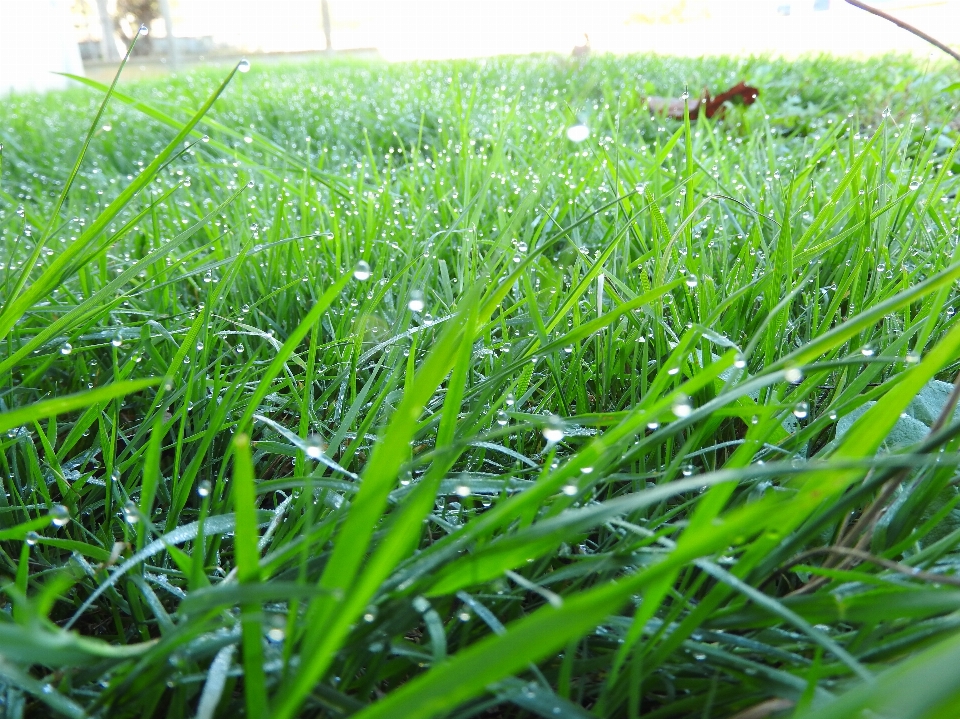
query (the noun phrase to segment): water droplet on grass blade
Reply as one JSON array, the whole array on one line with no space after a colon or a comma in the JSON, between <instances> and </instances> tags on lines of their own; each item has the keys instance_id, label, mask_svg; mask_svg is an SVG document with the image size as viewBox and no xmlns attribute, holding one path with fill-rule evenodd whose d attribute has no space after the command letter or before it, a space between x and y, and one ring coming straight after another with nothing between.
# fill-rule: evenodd
<instances>
[{"instance_id":1,"label":"water droplet on grass blade","mask_svg":"<svg viewBox=\"0 0 960 719\"><path fill-rule=\"evenodd\" d=\"M698 286L698 279L696 275L692 273L687 273L685 281L686 285L690 288L694 288Z\"/></svg>"},{"instance_id":2,"label":"water droplet on grass blade","mask_svg":"<svg viewBox=\"0 0 960 719\"><path fill-rule=\"evenodd\" d=\"M560 442L564 436L564 429L563 424L559 417L554 415L550 417L547 424L542 430L543 438L551 445Z\"/></svg>"},{"instance_id":3,"label":"water droplet on grass blade","mask_svg":"<svg viewBox=\"0 0 960 719\"><path fill-rule=\"evenodd\" d=\"M470 496L471 492L470 487L463 485L459 485L454 489L454 493L458 496L464 498Z\"/></svg>"},{"instance_id":4,"label":"water droplet on grass blade","mask_svg":"<svg viewBox=\"0 0 960 719\"><path fill-rule=\"evenodd\" d=\"M140 35L145 36L149 34L149 29L147 25L145 24L141 24L139 28L138 33Z\"/></svg>"},{"instance_id":5,"label":"water droplet on grass blade","mask_svg":"<svg viewBox=\"0 0 960 719\"><path fill-rule=\"evenodd\" d=\"M68 508L61 504L56 504L51 507L50 514L51 520L54 525L58 527L62 527L68 524L70 520L70 514Z\"/></svg>"},{"instance_id":6,"label":"water droplet on grass blade","mask_svg":"<svg viewBox=\"0 0 960 719\"><path fill-rule=\"evenodd\" d=\"M590 132L588 127L582 124L577 124L567 128L566 133L567 138L571 141L577 143L584 141L589 137Z\"/></svg>"},{"instance_id":7,"label":"water droplet on grass blade","mask_svg":"<svg viewBox=\"0 0 960 719\"><path fill-rule=\"evenodd\" d=\"M369 264L365 261L361 260L356 265L353 272L353 277L359 281L365 281L369 279L371 275L371 269Z\"/></svg>"},{"instance_id":8,"label":"water droplet on grass blade","mask_svg":"<svg viewBox=\"0 0 960 719\"><path fill-rule=\"evenodd\" d=\"M423 292L418 290L411 291L407 305L408 309L413 312L422 312L425 307L425 300Z\"/></svg>"},{"instance_id":9,"label":"water droplet on grass blade","mask_svg":"<svg viewBox=\"0 0 960 719\"><path fill-rule=\"evenodd\" d=\"M63 355L70 355L73 350L73 346L68 342L64 342L60 347L60 353Z\"/></svg>"},{"instance_id":10,"label":"water droplet on grass blade","mask_svg":"<svg viewBox=\"0 0 960 719\"><path fill-rule=\"evenodd\" d=\"M208 480L204 480L199 483L197 490L198 495L202 498L208 497L210 494L212 488L211 484Z\"/></svg>"},{"instance_id":11,"label":"water droplet on grass blade","mask_svg":"<svg viewBox=\"0 0 960 719\"><path fill-rule=\"evenodd\" d=\"M746 367L747 363L746 359L743 354L738 353L734 359L733 366L738 369L742 369Z\"/></svg>"},{"instance_id":12,"label":"water droplet on grass blade","mask_svg":"<svg viewBox=\"0 0 960 719\"><path fill-rule=\"evenodd\" d=\"M794 367L790 367L785 370L784 376L787 382L794 384L801 382L803 378L803 372L798 368Z\"/></svg>"},{"instance_id":13,"label":"water droplet on grass blade","mask_svg":"<svg viewBox=\"0 0 960 719\"><path fill-rule=\"evenodd\" d=\"M124 504L123 511L124 520L129 524L133 525L139 522L139 514L137 505L133 501L129 501Z\"/></svg>"},{"instance_id":14,"label":"water droplet on grass blade","mask_svg":"<svg viewBox=\"0 0 960 719\"><path fill-rule=\"evenodd\" d=\"M685 418L690 416L693 410L689 397L682 394L675 399L671 409L674 415L678 418Z\"/></svg>"},{"instance_id":15,"label":"water droplet on grass blade","mask_svg":"<svg viewBox=\"0 0 960 719\"><path fill-rule=\"evenodd\" d=\"M872 357L875 353L875 349L873 345L868 343L861 348L861 354L866 357Z\"/></svg>"},{"instance_id":16,"label":"water droplet on grass blade","mask_svg":"<svg viewBox=\"0 0 960 719\"><path fill-rule=\"evenodd\" d=\"M562 491L564 495L568 496L572 496L576 495L579 490L578 489L577 485L573 484L568 484L563 486Z\"/></svg>"},{"instance_id":17,"label":"water droplet on grass blade","mask_svg":"<svg viewBox=\"0 0 960 719\"><path fill-rule=\"evenodd\" d=\"M25 540L28 546L35 546L40 539L41 539L41 535L34 531L29 531L25 536Z\"/></svg>"},{"instance_id":18,"label":"water droplet on grass blade","mask_svg":"<svg viewBox=\"0 0 960 719\"><path fill-rule=\"evenodd\" d=\"M242 73L247 73L250 69L250 62L246 59L241 59L237 66L237 70Z\"/></svg>"},{"instance_id":19,"label":"water droplet on grass blade","mask_svg":"<svg viewBox=\"0 0 960 719\"><path fill-rule=\"evenodd\" d=\"M325 449L325 444L319 436L315 435L309 438L307 446L305 450L306 455L312 459L320 459Z\"/></svg>"},{"instance_id":20,"label":"water droplet on grass blade","mask_svg":"<svg viewBox=\"0 0 960 719\"><path fill-rule=\"evenodd\" d=\"M809 412L809 405L807 401L803 401L796 404L793 410L793 413L797 418L802 419L807 417Z\"/></svg>"},{"instance_id":21,"label":"water droplet on grass blade","mask_svg":"<svg viewBox=\"0 0 960 719\"><path fill-rule=\"evenodd\" d=\"M915 351L909 351L905 357L905 362L908 364L916 364L920 362L921 357L919 353Z\"/></svg>"}]
</instances>

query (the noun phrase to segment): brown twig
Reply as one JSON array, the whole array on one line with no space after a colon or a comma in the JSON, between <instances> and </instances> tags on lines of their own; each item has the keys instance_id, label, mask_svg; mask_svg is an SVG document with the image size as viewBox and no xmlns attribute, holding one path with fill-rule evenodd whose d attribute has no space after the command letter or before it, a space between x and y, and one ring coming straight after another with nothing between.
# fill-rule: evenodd
<instances>
[{"instance_id":1,"label":"brown twig","mask_svg":"<svg viewBox=\"0 0 960 719\"><path fill-rule=\"evenodd\" d=\"M778 698L773 698L762 702L736 714L730 719L766 719L775 713L787 710L793 708L795 704L793 700Z\"/></svg>"},{"instance_id":2,"label":"brown twig","mask_svg":"<svg viewBox=\"0 0 960 719\"><path fill-rule=\"evenodd\" d=\"M790 560L788 567L801 563L805 558L819 554L830 553L872 563L882 567L905 575L914 578L929 582L956 586L960 586L960 576L942 575L923 571L914 567L880 557L859 549L846 547L830 546L805 551Z\"/></svg>"},{"instance_id":3,"label":"brown twig","mask_svg":"<svg viewBox=\"0 0 960 719\"><path fill-rule=\"evenodd\" d=\"M938 48L960 62L960 54L948 46L922 31L907 23L885 12L857 0L846 0L847 3L888 21L917 36Z\"/></svg>"},{"instance_id":4,"label":"brown twig","mask_svg":"<svg viewBox=\"0 0 960 719\"><path fill-rule=\"evenodd\" d=\"M828 548L835 554L847 554L840 562L825 561L825 566L845 569L854 563L857 555L848 552L863 552L872 538L872 532L887 506L887 502L893 494L898 486L910 474L910 468L905 468L892 476L882 487L878 496L862 514L854 525L847 530L845 522L835 547ZM952 390L938 417L930 429L928 437L935 434L945 426L960 401L960 372L954 381ZM819 575L785 596L794 596L809 593L829 582L828 578ZM849 546L856 540L854 547Z\"/></svg>"}]
</instances>

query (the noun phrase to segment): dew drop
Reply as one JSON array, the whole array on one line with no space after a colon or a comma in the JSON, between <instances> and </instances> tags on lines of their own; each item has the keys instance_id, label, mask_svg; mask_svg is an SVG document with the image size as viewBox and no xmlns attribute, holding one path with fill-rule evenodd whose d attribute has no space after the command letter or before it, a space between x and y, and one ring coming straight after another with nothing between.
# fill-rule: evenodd
<instances>
[{"instance_id":1,"label":"dew drop","mask_svg":"<svg viewBox=\"0 0 960 719\"><path fill-rule=\"evenodd\" d=\"M70 355L73 350L73 346L68 342L64 342L60 347L60 353L63 355Z\"/></svg>"},{"instance_id":2,"label":"dew drop","mask_svg":"<svg viewBox=\"0 0 960 719\"><path fill-rule=\"evenodd\" d=\"M579 490L578 489L577 485L573 484L565 484L562 489L563 494L567 496L572 496L576 495Z\"/></svg>"},{"instance_id":3,"label":"dew drop","mask_svg":"<svg viewBox=\"0 0 960 719\"><path fill-rule=\"evenodd\" d=\"M693 410L690 400L686 395L680 394L675 400L671 408L674 415L678 418L685 418L690 416Z\"/></svg>"},{"instance_id":4,"label":"dew drop","mask_svg":"<svg viewBox=\"0 0 960 719\"><path fill-rule=\"evenodd\" d=\"M803 372L798 368L794 367L790 367L785 370L784 376L787 382L794 384L801 382L803 378Z\"/></svg>"},{"instance_id":5,"label":"dew drop","mask_svg":"<svg viewBox=\"0 0 960 719\"><path fill-rule=\"evenodd\" d=\"M916 364L920 362L921 357L919 353L915 351L909 351L905 357L905 362L908 364Z\"/></svg>"},{"instance_id":6,"label":"dew drop","mask_svg":"<svg viewBox=\"0 0 960 719\"><path fill-rule=\"evenodd\" d=\"M418 289L411 291L407 305L408 309L412 312L422 312L425 307L425 302L424 293Z\"/></svg>"},{"instance_id":7,"label":"dew drop","mask_svg":"<svg viewBox=\"0 0 960 719\"><path fill-rule=\"evenodd\" d=\"M809 412L809 404L805 401L801 401L796 404L793 410L793 413L797 418L802 419L807 417Z\"/></svg>"},{"instance_id":8,"label":"dew drop","mask_svg":"<svg viewBox=\"0 0 960 719\"><path fill-rule=\"evenodd\" d=\"M454 492L458 497L464 498L469 497L471 493L470 487L463 485L459 485L455 487Z\"/></svg>"},{"instance_id":9,"label":"dew drop","mask_svg":"<svg viewBox=\"0 0 960 719\"><path fill-rule=\"evenodd\" d=\"M866 344L860 350L862 355L866 357L872 357L875 353L875 347L871 344Z\"/></svg>"},{"instance_id":10,"label":"dew drop","mask_svg":"<svg viewBox=\"0 0 960 719\"><path fill-rule=\"evenodd\" d=\"M237 66L237 70L242 73L247 73L250 69L250 62L246 59L241 59Z\"/></svg>"},{"instance_id":11,"label":"dew drop","mask_svg":"<svg viewBox=\"0 0 960 719\"><path fill-rule=\"evenodd\" d=\"M123 516L125 521L129 524L133 525L139 522L138 506L132 501L125 502L123 509Z\"/></svg>"},{"instance_id":12,"label":"dew drop","mask_svg":"<svg viewBox=\"0 0 960 719\"><path fill-rule=\"evenodd\" d=\"M551 445L558 443L564 438L564 427L562 421L556 415L552 415L542 430L543 438Z\"/></svg>"},{"instance_id":13,"label":"dew drop","mask_svg":"<svg viewBox=\"0 0 960 719\"><path fill-rule=\"evenodd\" d=\"M138 33L140 35L145 36L149 34L149 29L146 24L142 24L139 28Z\"/></svg>"},{"instance_id":14,"label":"dew drop","mask_svg":"<svg viewBox=\"0 0 960 719\"><path fill-rule=\"evenodd\" d=\"M70 520L70 514L68 508L61 504L56 504L51 507L50 514L51 520L54 525L58 527L62 527L68 524Z\"/></svg>"},{"instance_id":15,"label":"dew drop","mask_svg":"<svg viewBox=\"0 0 960 719\"><path fill-rule=\"evenodd\" d=\"M696 275L692 273L687 273L685 281L686 285L690 288L694 288L698 286L698 279Z\"/></svg>"},{"instance_id":16,"label":"dew drop","mask_svg":"<svg viewBox=\"0 0 960 719\"><path fill-rule=\"evenodd\" d=\"M584 141L589 137L590 132L588 127L582 124L577 124L567 128L566 133L567 138L571 141L577 143Z\"/></svg>"},{"instance_id":17,"label":"dew drop","mask_svg":"<svg viewBox=\"0 0 960 719\"><path fill-rule=\"evenodd\" d=\"M353 277L359 281L365 281L369 279L371 275L371 269L369 264L365 261L361 260L356 265L353 272Z\"/></svg>"},{"instance_id":18,"label":"dew drop","mask_svg":"<svg viewBox=\"0 0 960 719\"><path fill-rule=\"evenodd\" d=\"M208 480L204 480L199 483L197 490L198 495L202 498L209 497L212 488L211 484Z\"/></svg>"},{"instance_id":19,"label":"dew drop","mask_svg":"<svg viewBox=\"0 0 960 719\"><path fill-rule=\"evenodd\" d=\"M746 367L747 363L746 359L743 354L738 353L734 359L733 366L738 369L742 369Z\"/></svg>"},{"instance_id":20,"label":"dew drop","mask_svg":"<svg viewBox=\"0 0 960 719\"><path fill-rule=\"evenodd\" d=\"M312 459L320 459L325 449L325 444L320 436L314 435L308 439L308 443L305 451L306 455Z\"/></svg>"},{"instance_id":21,"label":"dew drop","mask_svg":"<svg viewBox=\"0 0 960 719\"><path fill-rule=\"evenodd\" d=\"M37 544L41 537L37 532L33 531L28 531L25 536L25 540L28 546L34 546Z\"/></svg>"}]
</instances>

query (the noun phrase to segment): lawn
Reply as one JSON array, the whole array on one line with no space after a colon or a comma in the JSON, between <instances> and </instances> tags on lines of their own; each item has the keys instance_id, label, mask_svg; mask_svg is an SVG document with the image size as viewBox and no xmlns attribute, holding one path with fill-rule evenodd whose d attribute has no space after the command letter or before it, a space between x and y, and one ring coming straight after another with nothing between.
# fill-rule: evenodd
<instances>
[{"instance_id":1,"label":"lawn","mask_svg":"<svg viewBox=\"0 0 960 719\"><path fill-rule=\"evenodd\" d=\"M868 61L595 57L391 65L342 61L208 70L118 87L104 107L105 88L89 82L65 93L5 99L0 112L0 717L130 717L582 718L955 717L960 695L960 414L952 384L960 368L958 68L893 57ZM711 119L651 117L644 96L720 91L743 80L761 90L757 103Z\"/></svg>"}]
</instances>

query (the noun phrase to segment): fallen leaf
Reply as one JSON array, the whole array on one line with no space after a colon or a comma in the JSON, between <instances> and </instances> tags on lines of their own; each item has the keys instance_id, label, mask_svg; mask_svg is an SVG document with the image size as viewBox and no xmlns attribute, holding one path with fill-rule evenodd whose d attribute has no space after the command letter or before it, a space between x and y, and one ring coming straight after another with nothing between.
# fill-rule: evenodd
<instances>
[{"instance_id":1,"label":"fallen leaf","mask_svg":"<svg viewBox=\"0 0 960 719\"><path fill-rule=\"evenodd\" d=\"M697 99L687 100L691 121L696 121L702 104L706 117L711 118L718 114L722 114L726 102L738 99L745 105L754 103L760 91L741 82L731 88L713 97L708 90L704 89L702 97ZM647 98L647 104L650 111L655 114L665 114L669 117L676 119L684 119L684 100L652 96Z\"/></svg>"}]
</instances>

